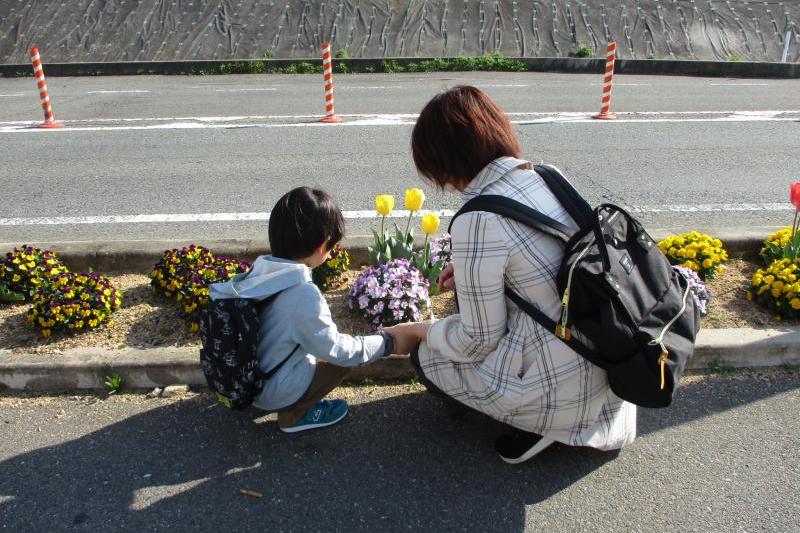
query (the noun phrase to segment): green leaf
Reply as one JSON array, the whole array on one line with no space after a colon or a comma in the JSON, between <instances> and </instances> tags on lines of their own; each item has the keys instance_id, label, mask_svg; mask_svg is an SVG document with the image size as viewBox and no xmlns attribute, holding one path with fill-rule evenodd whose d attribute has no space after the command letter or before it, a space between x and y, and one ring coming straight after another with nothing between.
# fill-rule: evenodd
<instances>
[{"instance_id":1,"label":"green leaf","mask_svg":"<svg viewBox=\"0 0 800 533\"><path fill-rule=\"evenodd\" d=\"M5 284L0 284L0 302L16 302L25 300L25 295L11 290Z\"/></svg>"}]
</instances>

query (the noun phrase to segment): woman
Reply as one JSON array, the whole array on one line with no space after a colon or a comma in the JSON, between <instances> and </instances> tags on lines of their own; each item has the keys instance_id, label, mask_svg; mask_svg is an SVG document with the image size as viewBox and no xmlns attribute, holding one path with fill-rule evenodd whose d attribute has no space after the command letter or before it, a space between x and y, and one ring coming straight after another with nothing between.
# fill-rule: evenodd
<instances>
[{"instance_id":1,"label":"woman","mask_svg":"<svg viewBox=\"0 0 800 533\"><path fill-rule=\"evenodd\" d=\"M618 398L609 388L605 371L587 361L504 297L505 283L552 318L559 318L561 306L555 280L563 255L562 242L499 215L485 212L469 212L458 217L452 225L452 263L439 278L440 289L456 288L460 313L438 321L402 325L386 329L395 339L395 353L409 353L423 383L432 391L441 393L519 430L498 439L494 445L503 460L512 464L526 461L556 441L573 446L588 446L604 450L619 449L636 438L636 406ZM522 148L505 113L479 89L467 86L454 88L433 98L422 111L412 133L413 158L419 174L443 190L460 191L464 202L480 194L504 195L525 204L573 228L578 228L528 162L518 159Z\"/></svg>"}]
</instances>

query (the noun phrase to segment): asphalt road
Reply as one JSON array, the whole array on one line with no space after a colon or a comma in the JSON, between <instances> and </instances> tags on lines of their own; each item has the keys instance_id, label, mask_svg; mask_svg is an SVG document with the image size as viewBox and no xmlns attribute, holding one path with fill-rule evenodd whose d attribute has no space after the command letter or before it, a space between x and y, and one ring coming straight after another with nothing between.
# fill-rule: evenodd
<instances>
[{"instance_id":1,"label":"asphalt road","mask_svg":"<svg viewBox=\"0 0 800 533\"><path fill-rule=\"evenodd\" d=\"M443 404L413 387L357 387L337 391L351 401L351 415L336 427L290 436L279 433L271 419L228 413L204 396L178 401L124 395L107 399L82 395L38 398L0 397L0 528L4 531L361 531L563 531L567 532L734 531L796 532L800 526L800 419L800 374L795 370L742 371L733 377L689 377L670 409L639 411L639 439L618 454L556 445L526 464L507 466L494 455L490 444L502 428L477 414L455 419L445 413ZM262 494L262 498L244 496L240 488Z\"/></svg>"},{"instance_id":2,"label":"asphalt road","mask_svg":"<svg viewBox=\"0 0 800 533\"><path fill-rule=\"evenodd\" d=\"M52 79L48 82L57 118L67 122L64 130L43 132L29 127L42 119L32 79L0 79L0 181L3 192L0 214L0 242L130 239L191 239L264 236L263 216L282 193L298 184L318 185L333 192L344 211L371 210L374 194L389 192L401 197L404 187L420 185L410 157L409 141L415 115L429 98L446 87L470 82L483 88L511 115L521 139L525 158L559 165L592 203L608 200L631 207L650 229L699 229L771 227L789 224L788 183L797 177L796 155L800 146L798 92L800 80L735 80L716 78L621 76L616 79L613 107L621 119L610 123L585 118L598 109L600 76L526 73L438 73L393 75L341 75L336 78L337 112L345 116L345 126L317 126L322 106L320 76L153 76ZM460 198L427 188L430 208L456 209ZM368 233L372 220L350 220L350 234ZM118 217L112 220L75 223L86 217Z\"/></svg>"}]
</instances>

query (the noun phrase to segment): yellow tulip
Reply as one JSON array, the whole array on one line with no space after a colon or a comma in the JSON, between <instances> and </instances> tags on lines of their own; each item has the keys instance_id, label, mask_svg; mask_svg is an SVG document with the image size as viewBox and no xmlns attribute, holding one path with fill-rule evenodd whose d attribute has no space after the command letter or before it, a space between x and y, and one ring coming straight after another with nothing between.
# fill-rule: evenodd
<instances>
[{"instance_id":1,"label":"yellow tulip","mask_svg":"<svg viewBox=\"0 0 800 533\"><path fill-rule=\"evenodd\" d=\"M383 195L379 195L375 197L375 206L376 210L380 215L384 216L388 216L391 212L393 210L395 201L392 195L385 194Z\"/></svg>"},{"instance_id":2,"label":"yellow tulip","mask_svg":"<svg viewBox=\"0 0 800 533\"><path fill-rule=\"evenodd\" d=\"M422 208L425 198L425 194L421 189L417 188L411 188L405 190L405 208L413 213L414 212L418 211Z\"/></svg>"},{"instance_id":3,"label":"yellow tulip","mask_svg":"<svg viewBox=\"0 0 800 533\"><path fill-rule=\"evenodd\" d=\"M421 224L421 228L424 233L428 235L435 233L439 228L440 224L440 220L439 216L433 213L428 213L422 217Z\"/></svg>"}]
</instances>

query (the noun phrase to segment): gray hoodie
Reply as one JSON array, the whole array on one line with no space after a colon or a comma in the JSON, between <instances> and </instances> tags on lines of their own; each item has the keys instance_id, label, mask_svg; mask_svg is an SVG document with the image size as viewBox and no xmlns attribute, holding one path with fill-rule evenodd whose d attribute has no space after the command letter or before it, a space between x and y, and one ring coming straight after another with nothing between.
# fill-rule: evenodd
<instances>
[{"instance_id":1,"label":"gray hoodie","mask_svg":"<svg viewBox=\"0 0 800 533\"><path fill-rule=\"evenodd\" d=\"M381 358L385 351L384 337L377 335L355 337L339 333L333 321L326 301L319 290L312 282L309 268L301 263L271 256L262 256L256 259L248 273L237 275L231 281L209 285L209 296L212 300L241 297L260 301L276 293L281 292L261 314L258 354L260 369L265 372L279 364L299 345L298 349L276 374L267 381L261 393L253 404L264 410L275 411L289 406L301 398L311 384L317 359L345 367L355 367Z\"/></svg>"}]
</instances>

